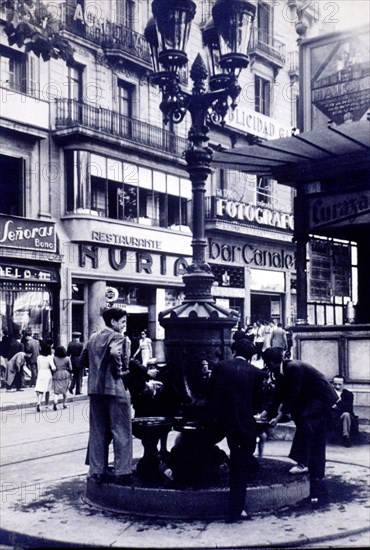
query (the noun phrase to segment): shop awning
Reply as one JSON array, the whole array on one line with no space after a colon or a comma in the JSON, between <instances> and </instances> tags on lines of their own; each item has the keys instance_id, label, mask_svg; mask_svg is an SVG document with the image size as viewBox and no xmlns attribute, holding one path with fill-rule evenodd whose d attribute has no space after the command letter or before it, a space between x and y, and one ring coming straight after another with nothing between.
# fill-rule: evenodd
<instances>
[{"instance_id":1,"label":"shop awning","mask_svg":"<svg viewBox=\"0 0 370 550\"><path fill-rule=\"evenodd\" d=\"M256 145L237 147L228 150L216 151L213 155L213 164L221 168L235 169L258 175L271 177L282 183L293 185L300 182L308 182L344 174L362 170L370 170L370 113L366 119L337 126L331 123L326 127L288 137L267 141Z\"/></svg>"}]
</instances>

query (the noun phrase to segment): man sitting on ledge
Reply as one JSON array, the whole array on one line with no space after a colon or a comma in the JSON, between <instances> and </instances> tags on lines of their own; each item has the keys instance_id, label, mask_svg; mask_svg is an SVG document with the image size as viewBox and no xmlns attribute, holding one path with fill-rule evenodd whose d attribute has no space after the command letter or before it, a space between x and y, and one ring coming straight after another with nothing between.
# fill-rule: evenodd
<instances>
[{"instance_id":1,"label":"man sitting on ledge","mask_svg":"<svg viewBox=\"0 0 370 550\"><path fill-rule=\"evenodd\" d=\"M332 380L332 384L336 393L337 393L339 399L336 404L332 408L331 416L332 424L332 428L340 437L344 446L347 447L351 447L351 442L350 435L356 431L356 422L357 418L354 414L353 408L354 394L350 391L344 388L345 380L343 376L338 374Z\"/></svg>"}]
</instances>

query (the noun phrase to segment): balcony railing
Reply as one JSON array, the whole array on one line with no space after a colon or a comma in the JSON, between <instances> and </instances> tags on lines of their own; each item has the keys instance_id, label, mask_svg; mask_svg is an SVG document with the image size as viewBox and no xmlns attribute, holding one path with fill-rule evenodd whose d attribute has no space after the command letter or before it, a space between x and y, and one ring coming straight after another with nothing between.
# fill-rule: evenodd
<instances>
[{"instance_id":1,"label":"balcony railing","mask_svg":"<svg viewBox=\"0 0 370 550\"><path fill-rule=\"evenodd\" d=\"M135 143L148 146L159 150L176 154L181 156L187 145L187 140L161 128L130 117L125 116L111 110L59 97L56 101L56 120L55 124L56 130L63 129L76 126L101 132L116 137L125 138Z\"/></svg>"},{"instance_id":2,"label":"balcony railing","mask_svg":"<svg viewBox=\"0 0 370 550\"><path fill-rule=\"evenodd\" d=\"M138 33L123 25L110 22L106 20L103 22L95 20L93 15L88 13L84 15L88 20L75 19L76 6L66 2L61 5L61 18L65 29L74 34L82 37L97 44L103 48L107 56L119 56L132 58L140 63L144 63L147 68L152 68L151 59L149 47L144 35Z\"/></svg>"},{"instance_id":3,"label":"balcony railing","mask_svg":"<svg viewBox=\"0 0 370 550\"><path fill-rule=\"evenodd\" d=\"M104 25L104 30L102 37L101 45L107 56L117 56L117 51L122 53L120 55L128 54L138 59L147 63L150 68L152 67L151 57L149 47L144 35L138 33L122 25L119 25L108 22Z\"/></svg>"},{"instance_id":4,"label":"balcony railing","mask_svg":"<svg viewBox=\"0 0 370 550\"><path fill-rule=\"evenodd\" d=\"M283 67L286 61L285 44L267 33L263 30L258 28L254 28L252 33L249 51L250 56L256 55L263 58L274 65L279 68Z\"/></svg>"}]
</instances>

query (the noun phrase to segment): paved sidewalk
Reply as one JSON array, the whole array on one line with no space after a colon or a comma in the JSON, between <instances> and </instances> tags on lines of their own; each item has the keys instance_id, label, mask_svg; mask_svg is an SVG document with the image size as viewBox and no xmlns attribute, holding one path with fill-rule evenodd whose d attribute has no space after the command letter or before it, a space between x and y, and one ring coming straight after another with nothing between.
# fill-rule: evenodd
<instances>
[{"instance_id":1,"label":"paved sidewalk","mask_svg":"<svg viewBox=\"0 0 370 550\"><path fill-rule=\"evenodd\" d=\"M20 391L12 390L7 390L4 388L0 388L0 410L4 410L22 408L27 408L36 407L37 401L37 396L34 388L26 387ZM82 394L78 395L67 393L67 403L87 399L87 377L84 377L83 381ZM51 392L49 399L49 407L53 407L53 393ZM59 408L61 405L62 399L59 395ZM42 407L44 407L44 397L43 395Z\"/></svg>"},{"instance_id":2,"label":"paved sidewalk","mask_svg":"<svg viewBox=\"0 0 370 550\"><path fill-rule=\"evenodd\" d=\"M261 513L253 515L246 521L228 525L224 521L180 520L137 517L100 510L87 504L84 497L87 468L83 462L84 449L73 458L70 451L63 452L65 458L57 458L50 446L49 456L43 457L40 451L40 441L33 437L34 441L27 440L27 484L17 487L8 482L17 478L17 463L8 462L2 482L0 540L1 548L62 547L114 547L127 549L156 548L212 549L261 548L314 548L318 547L335 548L357 548L370 546L370 503L369 492L370 464L369 447L365 445L356 445L348 449L340 446L328 445L327 480L330 503L319 509L313 509L309 503L303 503L271 513ZM33 388L18 393L1 391L1 408L9 415L12 409L25 408L27 414L33 416L31 409L36 402ZM265 456L286 459L292 442L285 440L275 440L266 442ZM142 449L139 440L134 440L134 458L141 457ZM70 401L87 398L83 396L69 396ZM170 445L176 434L170 433ZM9 486L4 488L4 478Z\"/></svg>"}]
</instances>

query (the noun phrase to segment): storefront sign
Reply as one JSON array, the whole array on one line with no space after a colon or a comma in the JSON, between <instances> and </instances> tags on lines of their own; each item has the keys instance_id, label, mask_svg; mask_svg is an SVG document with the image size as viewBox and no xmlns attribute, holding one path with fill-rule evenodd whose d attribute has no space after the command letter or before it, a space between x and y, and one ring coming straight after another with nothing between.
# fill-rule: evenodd
<instances>
[{"instance_id":1,"label":"storefront sign","mask_svg":"<svg viewBox=\"0 0 370 550\"><path fill-rule=\"evenodd\" d=\"M51 222L22 218L0 215L0 247L34 250L44 250L50 252L56 252L56 237L55 224Z\"/></svg>"},{"instance_id":2,"label":"storefront sign","mask_svg":"<svg viewBox=\"0 0 370 550\"><path fill-rule=\"evenodd\" d=\"M245 222L253 222L261 225L265 225L278 228L294 230L294 219L292 214L276 211L251 204L232 201L222 198L215 198L216 204L216 213L217 217L230 219Z\"/></svg>"},{"instance_id":3,"label":"storefront sign","mask_svg":"<svg viewBox=\"0 0 370 550\"><path fill-rule=\"evenodd\" d=\"M208 250L209 260L220 260L226 263L234 263L260 267L265 268L273 268L287 270L293 269L295 265L295 256L293 252L288 252L284 249L276 250L269 248L253 246L249 244L245 244L242 246L216 242L212 239L208 240Z\"/></svg>"},{"instance_id":4,"label":"storefront sign","mask_svg":"<svg viewBox=\"0 0 370 550\"><path fill-rule=\"evenodd\" d=\"M114 234L115 233L108 233L100 231L92 231L91 237L93 241L105 244L115 245L138 248L157 250L161 250L162 246L161 242L153 239L141 238L131 236Z\"/></svg>"},{"instance_id":5,"label":"storefront sign","mask_svg":"<svg viewBox=\"0 0 370 550\"><path fill-rule=\"evenodd\" d=\"M135 272L140 274L155 275L167 275L168 270L167 263L167 254L151 254L145 251L137 251L135 252L121 248L101 248L94 246L79 245L79 267L85 267L89 263L93 269L99 269L104 261L103 254L107 252L107 257L109 268L117 272L122 270L135 264ZM188 264L187 259L181 256L175 259L173 263L173 276L181 276L186 273Z\"/></svg>"},{"instance_id":6,"label":"storefront sign","mask_svg":"<svg viewBox=\"0 0 370 550\"><path fill-rule=\"evenodd\" d=\"M283 137L290 137L292 134L292 127L288 127L280 123L275 119L248 109L237 106L234 111L229 110L229 114L226 118L226 126L232 127L247 133L266 139L275 139Z\"/></svg>"},{"instance_id":7,"label":"storefront sign","mask_svg":"<svg viewBox=\"0 0 370 550\"><path fill-rule=\"evenodd\" d=\"M10 280L48 282L58 282L58 274L56 270L52 270L46 269L41 270L30 267L29 268L0 264L0 279Z\"/></svg>"},{"instance_id":8,"label":"storefront sign","mask_svg":"<svg viewBox=\"0 0 370 550\"><path fill-rule=\"evenodd\" d=\"M308 199L309 211L309 225L310 229L318 227L347 224L353 225L370 221L370 191L366 190L361 192L340 194Z\"/></svg>"}]
</instances>

